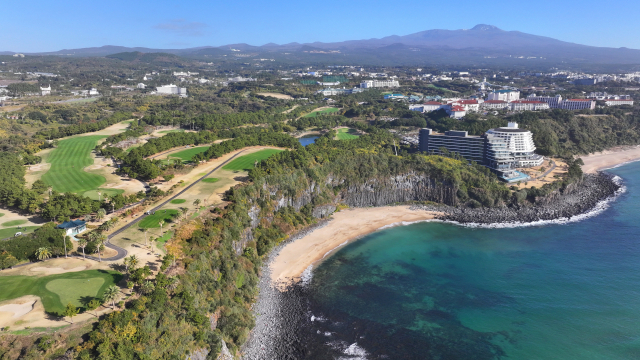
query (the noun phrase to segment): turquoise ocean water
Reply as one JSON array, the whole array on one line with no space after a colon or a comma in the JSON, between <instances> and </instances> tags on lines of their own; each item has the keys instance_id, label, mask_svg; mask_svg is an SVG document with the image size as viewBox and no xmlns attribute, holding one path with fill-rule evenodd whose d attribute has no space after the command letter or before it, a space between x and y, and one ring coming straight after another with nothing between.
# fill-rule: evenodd
<instances>
[{"instance_id":1,"label":"turquoise ocean water","mask_svg":"<svg viewBox=\"0 0 640 360\"><path fill-rule=\"evenodd\" d=\"M622 177L627 190L602 213L580 222L516 228L471 228L442 223L421 223L382 230L344 247L314 270L310 286L315 316L326 316L334 323L323 325L327 344L338 347L356 343L359 352L347 349L345 354L369 354L355 358L476 359L640 359L640 163L633 163L610 171Z\"/></svg>"}]
</instances>

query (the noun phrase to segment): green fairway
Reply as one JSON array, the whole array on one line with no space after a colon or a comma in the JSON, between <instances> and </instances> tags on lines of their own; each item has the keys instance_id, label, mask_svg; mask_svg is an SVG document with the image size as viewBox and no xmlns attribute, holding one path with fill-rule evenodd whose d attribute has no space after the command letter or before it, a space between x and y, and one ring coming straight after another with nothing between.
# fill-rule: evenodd
<instances>
[{"instance_id":1,"label":"green fairway","mask_svg":"<svg viewBox=\"0 0 640 360\"><path fill-rule=\"evenodd\" d=\"M164 250L164 246L169 239L173 236L174 232L175 231L168 231L165 233L160 237L156 239L156 245L158 249L163 250Z\"/></svg>"},{"instance_id":2,"label":"green fairway","mask_svg":"<svg viewBox=\"0 0 640 360\"><path fill-rule=\"evenodd\" d=\"M223 169L228 170L242 170L247 171L253 169L256 161L259 162L273 155L282 151L283 150L271 149L266 149L257 152L239 157L235 159L228 164L223 167Z\"/></svg>"},{"instance_id":3,"label":"green fairway","mask_svg":"<svg viewBox=\"0 0 640 360\"><path fill-rule=\"evenodd\" d=\"M96 190L90 190L83 193L82 195L89 198L94 200L98 200L105 199L105 195L107 197L125 193L123 189L108 189L100 188ZM101 196L98 195L98 190L101 194Z\"/></svg>"},{"instance_id":4,"label":"green fairway","mask_svg":"<svg viewBox=\"0 0 640 360\"><path fill-rule=\"evenodd\" d=\"M165 130L157 132L159 133L166 133L179 132L183 132L186 130L182 129L174 129L172 130Z\"/></svg>"},{"instance_id":5,"label":"green fairway","mask_svg":"<svg viewBox=\"0 0 640 360\"><path fill-rule=\"evenodd\" d=\"M318 111L314 111L308 114L304 115L304 117L315 117L319 115L324 115L337 112L340 110L337 108L327 108Z\"/></svg>"},{"instance_id":6,"label":"green fairway","mask_svg":"<svg viewBox=\"0 0 640 360\"><path fill-rule=\"evenodd\" d=\"M105 178L99 175L88 173L84 171L85 167L93 164L90 154L99 140L105 138L105 136L95 135L90 136L79 136L60 141L57 148L53 150L47 160L51 164L51 168L43 175L42 180L59 192L83 193L87 191L97 189L106 182Z\"/></svg>"},{"instance_id":7,"label":"green fairway","mask_svg":"<svg viewBox=\"0 0 640 360\"><path fill-rule=\"evenodd\" d=\"M5 214L4 213L0 213L0 217L4 216Z\"/></svg>"},{"instance_id":8,"label":"green fairway","mask_svg":"<svg viewBox=\"0 0 640 360\"><path fill-rule=\"evenodd\" d=\"M217 178L206 178L202 180L202 182L207 183L214 183L220 180Z\"/></svg>"},{"instance_id":9,"label":"green fairway","mask_svg":"<svg viewBox=\"0 0 640 360\"><path fill-rule=\"evenodd\" d=\"M144 229L153 228L160 228L159 222L162 220L166 221L163 227L166 227L173 221L174 217L178 216L178 210L172 209L160 209L162 210L157 210L155 214L147 216L139 222L139 227Z\"/></svg>"},{"instance_id":10,"label":"green fairway","mask_svg":"<svg viewBox=\"0 0 640 360\"><path fill-rule=\"evenodd\" d=\"M46 311L52 313L61 314L66 306L70 302L79 307L83 307L87 302L94 298L100 298L108 286L116 284L122 279L122 275L116 271L98 270L90 270L86 271L73 272L42 277L24 276L0 276L0 286L3 290L0 294L0 301L13 299L27 295L39 296Z\"/></svg>"},{"instance_id":11,"label":"green fairway","mask_svg":"<svg viewBox=\"0 0 640 360\"><path fill-rule=\"evenodd\" d=\"M336 139L339 140L346 140L355 139L359 137L360 136L355 134L357 133L354 129L346 128L342 128L337 130Z\"/></svg>"},{"instance_id":12,"label":"green fairway","mask_svg":"<svg viewBox=\"0 0 640 360\"><path fill-rule=\"evenodd\" d=\"M14 220L12 221L11 221L3 223L2 224L3 227L16 226L24 224L28 222L27 220Z\"/></svg>"},{"instance_id":13,"label":"green fairway","mask_svg":"<svg viewBox=\"0 0 640 360\"><path fill-rule=\"evenodd\" d=\"M210 146L202 146L200 147L194 147L169 155L170 158L179 158L183 161L185 162L190 161L196 155L200 153L202 153L208 150Z\"/></svg>"},{"instance_id":14,"label":"green fairway","mask_svg":"<svg viewBox=\"0 0 640 360\"><path fill-rule=\"evenodd\" d=\"M184 199L174 199L169 202L172 204L181 204L186 202L186 200Z\"/></svg>"},{"instance_id":15,"label":"green fairway","mask_svg":"<svg viewBox=\"0 0 640 360\"><path fill-rule=\"evenodd\" d=\"M36 229L40 227L38 226L28 226L26 227L20 227L19 231L16 227L8 228L4 229L0 229L0 239L4 239L7 238L12 237L18 232L22 232L22 234L26 234L31 233Z\"/></svg>"}]
</instances>

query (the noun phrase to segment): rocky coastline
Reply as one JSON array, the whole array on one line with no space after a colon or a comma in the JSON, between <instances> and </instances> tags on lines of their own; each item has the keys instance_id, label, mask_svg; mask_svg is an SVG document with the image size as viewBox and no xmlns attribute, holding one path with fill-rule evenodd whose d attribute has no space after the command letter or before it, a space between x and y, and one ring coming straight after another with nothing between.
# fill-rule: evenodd
<instances>
[{"instance_id":1,"label":"rocky coastline","mask_svg":"<svg viewBox=\"0 0 640 360\"><path fill-rule=\"evenodd\" d=\"M263 264L259 285L260 295L253 309L256 316L256 324L247 342L242 349L242 359L248 360L281 359L324 359L329 358L358 359L364 358L357 353L350 353L355 343L343 342L342 346L328 346L321 329L322 325L313 315L311 311L312 307L304 285L298 284L290 285L285 292L281 292L271 280L269 265L276 258L283 247L320 227L326 226L330 220L323 220L318 223L298 233L272 251ZM568 187L563 191L556 191L543 198L537 199L535 204L507 207L473 209L443 205L415 205L415 208L441 212L440 220L468 224L488 225L493 224L510 224L521 225L543 221L567 219L588 213L593 210L606 199L611 198L621 191L622 186L613 175L605 173L585 174L583 180Z\"/></svg>"}]
</instances>

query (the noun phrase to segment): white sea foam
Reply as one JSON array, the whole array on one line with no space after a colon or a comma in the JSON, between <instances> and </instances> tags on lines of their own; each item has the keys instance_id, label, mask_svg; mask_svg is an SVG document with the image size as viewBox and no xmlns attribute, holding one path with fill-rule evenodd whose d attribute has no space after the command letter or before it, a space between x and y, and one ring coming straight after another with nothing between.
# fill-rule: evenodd
<instances>
[{"instance_id":1,"label":"white sea foam","mask_svg":"<svg viewBox=\"0 0 640 360\"><path fill-rule=\"evenodd\" d=\"M311 281L313 277L313 265L309 265L303 272L301 275L301 285L305 286L309 284Z\"/></svg>"},{"instance_id":2,"label":"white sea foam","mask_svg":"<svg viewBox=\"0 0 640 360\"><path fill-rule=\"evenodd\" d=\"M348 242L348 240L346 241L332 249L325 253L322 259L326 258L327 256L335 250L347 244Z\"/></svg>"}]
</instances>

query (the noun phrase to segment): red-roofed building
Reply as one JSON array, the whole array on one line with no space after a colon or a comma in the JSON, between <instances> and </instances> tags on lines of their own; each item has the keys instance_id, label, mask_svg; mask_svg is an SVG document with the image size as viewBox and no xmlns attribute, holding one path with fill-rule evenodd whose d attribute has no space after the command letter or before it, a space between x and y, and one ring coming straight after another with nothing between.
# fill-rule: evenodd
<instances>
[{"instance_id":1,"label":"red-roofed building","mask_svg":"<svg viewBox=\"0 0 640 360\"><path fill-rule=\"evenodd\" d=\"M472 99L474 100L468 99L470 100L459 100L455 102L452 103L452 105L462 106L466 111L479 111L480 107L480 102L479 104L478 100Z\"/></svg>"},{"instance_id":2,"label":"red-roofed building","mask_svg":"<svg viewBox=\"0 0 640 360\"><path fill-rule=\"evenodd\" d=\"M457 105L451 105L447 111L447 112L450 116L450 117L458 119L463 117L466 115L466 111L464 107Z\"/></svg>"}]
</instances>

